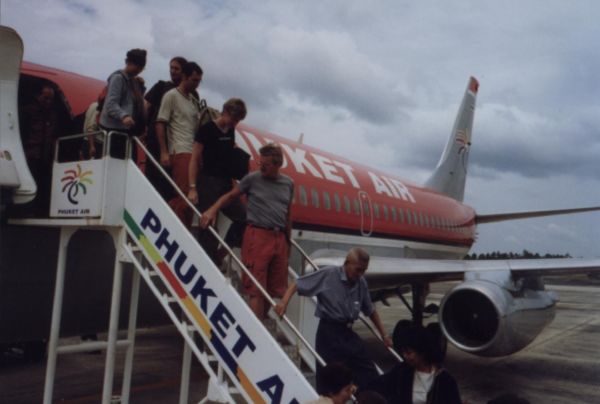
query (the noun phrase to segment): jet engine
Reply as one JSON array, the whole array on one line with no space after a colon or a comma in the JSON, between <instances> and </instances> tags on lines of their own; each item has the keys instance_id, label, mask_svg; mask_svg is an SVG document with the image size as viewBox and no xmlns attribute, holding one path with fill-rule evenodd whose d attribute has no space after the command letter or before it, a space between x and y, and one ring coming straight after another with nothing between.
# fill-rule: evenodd
<instances>
[{"instance_id":1,"label":"jet engine","mask_svg":"<svg viewBox=\"0 0 600 404\"><path fill-rule=\"evenodd\" d=\"M474 274L471 280L468 273L465 277L466 281L451 289L442 300L439 313L442 329L447 338L461 350L481 356L504 356L519 351L529 344L554 318L557 295L553 292L544 290L544 286L540 278L522 278L517 281L512 280L510 273L504 272L498 274Z\"/></svg>"}]
</instances>

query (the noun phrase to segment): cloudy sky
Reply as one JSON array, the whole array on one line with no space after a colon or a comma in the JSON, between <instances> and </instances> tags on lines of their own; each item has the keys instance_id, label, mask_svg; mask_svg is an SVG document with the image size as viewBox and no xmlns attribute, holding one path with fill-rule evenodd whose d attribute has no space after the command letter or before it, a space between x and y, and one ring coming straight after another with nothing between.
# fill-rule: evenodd
<instances>
[{"instance_id":1,"label":"cloudy sky","mask_svg":"<svg viewBox=\"0 0 600 404\"><path fill-rule=\"evenodd\" d=\"M100 1L56 0L42 1L0 0L0 23L16 28L25 41L25 59L102 79L122 65L126 49L138 46L149 50L149 61L144 76L149 84L168 77L167 63L172 56L181 55L198 62L205 71L200 94L215 106L231 96L240 96L249 103L248 124L294 139L304 132L306 143L420 183L425 180L436 163L449 135L464 90L471 74L480 81L465 201L481 214L600 205L600 100L599 3L591 0L469 1L273 1L109 0ZM481 226L474 251L534 251L600 257L600 213L509 222Z\"/></svg>"}]
</instances>

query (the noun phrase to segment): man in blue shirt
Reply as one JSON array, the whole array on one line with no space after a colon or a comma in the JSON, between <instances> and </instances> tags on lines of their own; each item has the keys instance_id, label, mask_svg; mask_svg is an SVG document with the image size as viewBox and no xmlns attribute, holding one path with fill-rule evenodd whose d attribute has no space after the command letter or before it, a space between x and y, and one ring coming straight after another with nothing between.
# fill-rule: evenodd
<instances>
[{"instance_id":1,"label":"man in blue shirt","mask_svg":"<svg viewBox=\"0 0 600 404\"><path fill-rule=\"evenodd\" d=\"M361 248L355 247L349 251L342 266L329 266L301 277L288 288L281 301L275 308L276 313L281 316L285 313L289 301L296 291L302 296L317 296L317 306L315 314L320 319L316 337L316 350L326 363L337 362L343 362L352 369L356 383L361 388L378 376L376 369L367 354L365 343L352 329L353 322L358 319L360 311L369 317L376 327L387 347L392 346L392 340L386 333L380 318L371 301L366 280L363 276L368 267L369 261L369 254ZM322 368L317 366L317 381Z\"/></svg>"}]
</instances>

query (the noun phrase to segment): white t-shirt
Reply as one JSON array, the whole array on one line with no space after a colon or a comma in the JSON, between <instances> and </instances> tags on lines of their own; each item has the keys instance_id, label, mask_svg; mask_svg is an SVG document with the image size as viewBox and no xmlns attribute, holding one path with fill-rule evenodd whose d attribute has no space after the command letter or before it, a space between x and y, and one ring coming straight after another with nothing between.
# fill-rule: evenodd
<instances>
[{"instance_id":1,"label":"white t-shirt","mask_svg":"<svg viewBox=\"0 0 600 404\"><path fill-rule=\"evenodd\" d=\"M190 94L186 96L175 87L167 92L163 96L157 118L157 122L165 122L167 125L167 133L169 152L170 154L185 153L191 153L192 151L195 134L199 126L199 108L197 100Z\"/></svg>"},{"instance_id":2,"label":"white t-shirt","mask_svg":"<svg viewBox=\"0 0 600 404\"><path fill-rule=\"evenodd\" d=\"M413 383L413 387L412 404L425 404L427 400L427 394L431 388L435 377L435 373L433 370L431 373L415 371L414 376Z\"/></svg>"}]
</instances>

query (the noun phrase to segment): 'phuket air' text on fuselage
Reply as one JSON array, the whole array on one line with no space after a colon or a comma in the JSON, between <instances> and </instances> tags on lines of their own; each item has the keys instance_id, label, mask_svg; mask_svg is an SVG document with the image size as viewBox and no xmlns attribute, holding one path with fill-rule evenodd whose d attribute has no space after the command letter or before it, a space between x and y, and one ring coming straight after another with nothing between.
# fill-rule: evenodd
<instances>
[{"instance_id":1,"label":"'phuket air' text on fuselage","mask_svg":"<svg viewBox=\"0 0 600 404\"><path fill-rule=\"evenodd\" d=\"M338 184L349 185L356 189L362 189L359 179L355 174L354 169L351 165L304 149L300 147L290 145L280 141L275 141L265 137L260 137L248 131L237 131L237 145L252 156L258 156L258 151L265 143L272 142L280 144L284 152L284 160L282 168L287 168L289 164L298 174L310 175L315 178L322 179ZM412 203L416 203L415 199L407 186L398 180L368 171L368 176L376 193L397 199L401 199Z\"/></svg>"}]
</instances>

